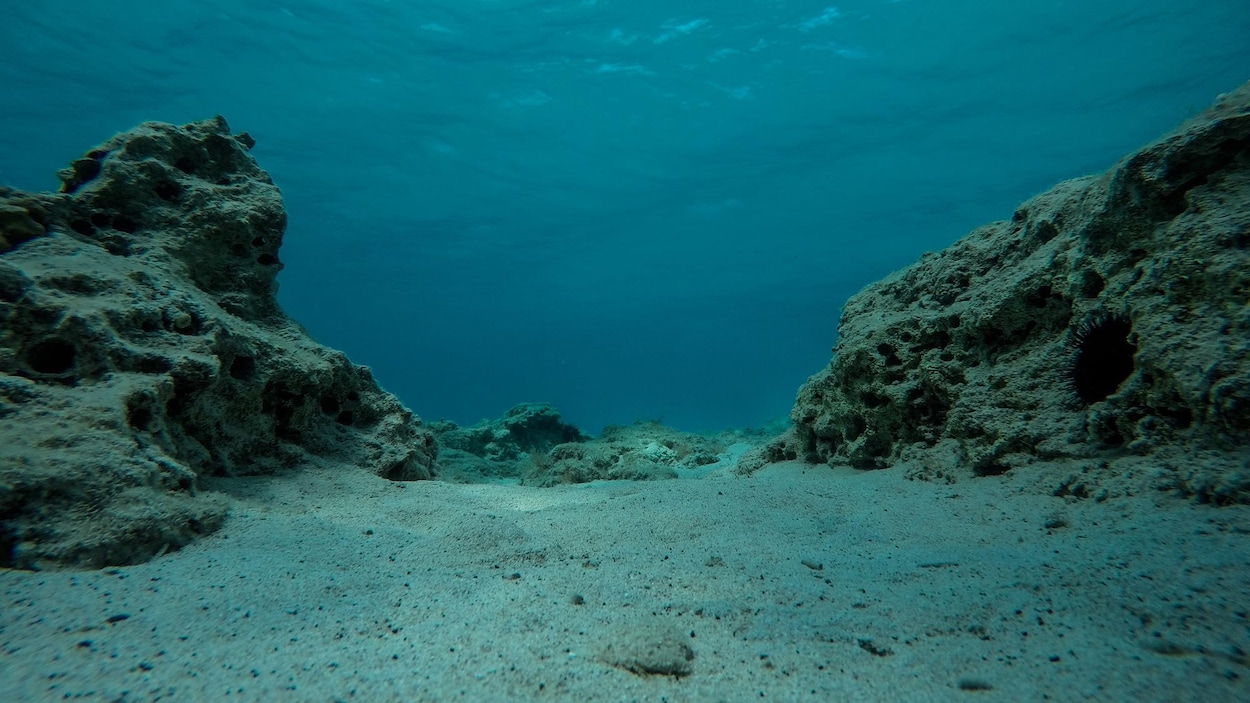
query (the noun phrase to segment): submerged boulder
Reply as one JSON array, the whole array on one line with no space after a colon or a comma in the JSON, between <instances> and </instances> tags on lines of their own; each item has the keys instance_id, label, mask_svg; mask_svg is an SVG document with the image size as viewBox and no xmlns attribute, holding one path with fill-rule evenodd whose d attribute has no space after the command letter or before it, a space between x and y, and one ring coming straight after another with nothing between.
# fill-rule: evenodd
<instances>
[{"instance_id":1,"label":"submerged boulder","mask_svg":"<svg viewBox=\"0 0 1250 703\"><path fill-rule=\"evenodd\" d=\"M587 442L556 445L546 453L533 455L522 477L523 484L543 487L600 480L661 480L696 475L701 469L720 463L726 444L721 438L680 431L655 421L639 421L629 425L614 425L606 427L598 438Z\"/></svg>"},{"instance_id":2,"label":"submerged boulder","mask_svg":"<svg viewBox=\"0 0 1250 703\"><path fill-rule=\"evenodd\" d=\"M575 426L564 421L557 409L551 403L518 403L499 418L483 421L470 426L462 426L450 421L433 422L430 427L436 434L440 449L439 462L440 476L456 482L472 483L484 481L517 479L526 471L534 458L544 457L553 446L589 441L590 437Z\"/></svg>"},{"instance_id":3,"label":"submerged boulder","mask_svg":"<svg viewBox=\"0 0 1250 703\"><path fill-rule=\"evenodd\" d=\"M722 452L731 441L762 443L767 435L751 438L740 435L711 437L676 430L653 421L606 427L599 437L592 437L564 421L555 407L544 403L520 403L502 417L463 428L451 422L431 423L439 444L438 469L441 478L466 483L505 481L543 487L600 480L659 480L692 475L723 460Z\"/></svg>"},{"instance_id":4,"label":"submerged boulder","mask_svg":"<svg viewBox=\"0 0 1250 703\"><path fill-rule=\"evenodd\" d=\"M544 452L558 444L583 441L590 439L580 429L564 421L555 407L547 403L521 403L508 410L505 415L494 420L483 420L475 425L463 427L447 420L430 425L437 434L441 447L462 451L472 455L498 462L512 461L534 452Z\"/></svg>"},{"instance_id":5,"label":"submerged boulder","mask_svg":"<svg viewBox=\"0 0 1250 703\"><path fill-rule=\"evenodd\" d=\"M795 445L811 460L875 469L903 463L914 477L944 480L1004 473L1044 461L1069 469L1054 483L1056 493L1083 496L1151 484L1222 503L1250 501L1250 84L1219 98L1212 107L1121 162L1105 174L1067 181L1019 206L1010 220L979 227L954 245L865 288L845 304L831 363L801 386L792 413Z\"/></svg>"},{"instance_id":6,"label":"submerged boulder","mask_svg":"<svg viewBox=\"0 0 1250 703\"><path fill-rule=\"evenodd\" d=\"M108 140L62 171L59 194L31 194L0 188L0 565L30 568L60 565L96 566L137 562L213 530L224 520L226 499L197 489L201 477L272 473L314 455L361 467L395 481L431 477L435 450L433 435L395 397L380 389L367 368L354 365L341 353L316 343L277 305L275 280L286 219L279 190L248 152L254 142L245 134L232 135L221 117L181 126L151 122Z\"/></svg>"}]
</instances>

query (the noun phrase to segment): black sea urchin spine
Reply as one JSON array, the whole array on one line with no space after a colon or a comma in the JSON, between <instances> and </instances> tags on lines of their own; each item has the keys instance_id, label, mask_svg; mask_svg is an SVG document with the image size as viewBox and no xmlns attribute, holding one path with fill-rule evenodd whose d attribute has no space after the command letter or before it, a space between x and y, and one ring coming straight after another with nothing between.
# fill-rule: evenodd
<instances>
[{"instance_id":1,"label":"black sea urchin spine","mask_svg":"<svg viewBox=\"0 0 1250 703\"><path fill-rule=\"evenodd\" d=\"M1097 313L1087 318L1071 331L1069 344L1071 356L1065 371L1066 380L1075 397L1087 405L1105 400L1117 390L1135 369L1136 344L1132 340L1132 322L1127 316L1119 314Z\"/></svg>"}]
</instances>

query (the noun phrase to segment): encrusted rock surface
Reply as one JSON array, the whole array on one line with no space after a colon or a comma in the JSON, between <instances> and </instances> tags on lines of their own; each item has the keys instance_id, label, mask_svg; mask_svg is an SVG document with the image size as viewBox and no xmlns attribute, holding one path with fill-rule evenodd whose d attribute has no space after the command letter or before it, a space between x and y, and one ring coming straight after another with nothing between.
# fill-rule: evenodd
<instances>
[{"instance_id":1,"label":"encrusted rock surface","mask_svg":"<svg viewBox=\"0 0 1250 703\"><path fill-rule=\"evenodd\" d=\"M270 473L314 455L356 465L396 481L431 477L435 452L433 435L395 398L378 387L367 368L353 365L343 354L317 344L279 309L275 297L278 253L287 221L278 189L248 153L253 141L245 134L231 135L225 120L219 118L181 126L150 122L110 139L61 172L62 193L37 195L0 188L0 566L106 565L136 562L216 529L225 515L226 498L196 489L201 477Z\"/></svg>"},{"instance_id":2,"label":"encrusted rock surface","mask_svg":"<svg viewBox=\"0 0 1250 703\"><path fill-rule=\"evenodd\" d=\"M436 433L439 449L438 469L441 477L450 481L468 483L519 477L530 463L532 456L541 456L559 443L588 441L590 437L574 426L564 421L555 407L546 403L521 403L508 410L502 417L465 427L449 421L432 422L430 428Z\"/></svg>"},{"instance_id":3,"label":"encrusted rock surface","mask_svg":"<svg viewBox=\"0 0 1250 703\"><path fill-rule=\"evenodd\" d=\"M1049 462L1055 493L1079 496L1168 487L1218 504L1250 499L1250 84L1219 98L1211 108L1117 164L1106 174L1067 181L1021 205L1010 220L982 226L952 246L865 288L845 305L831 364L802 385L792 412L798 451L813 460L873 469L904 463L913 477L952 481L964 476L999 474Z\"/></svg>"},{"instance_id":4,"label":"encrusted rock surface","mask_svg":"<svg viewBox=\"0 0 1250 703\"><path fill-rule=\"evenodd\" d=\"M726 444L717 438L679 431L655 422L637 422L630 425L607 426L596 440L588 442L557 445L544 455L533 456L523 475L525 485L546 486L602 480L657 480L677 478L680 471L694 471L718 462Z\"/></svg>"},{"instance_id":5,"label":"encrusted rock surface","mask_svg":"<svg viewBox=\"0 0 1250 703\"><path fill-rule=\"evenodd\" d=\"M464 427L445 421L432 423L430 428L438 434L440 447L463 451L473 455L497 461L509 461L523 457L527 452L546 451L558 444L584 441L590 438L579 429L564 421L555 407L546 403L521 403L508 410L505 415L495 420L485 420L472 426Z\"/></svg>"},{"instance_id":6,"label":"encrusted rock surface","mask_svg":"<svg viewBox=\"0 0 1250 703\"><path fill-rule=\"evenodd\" d=\"M607 479L642 480L677 478L679 470L694 471L723 461L721 453L727 445L737 442L764 442L764 434L754 438L732 433L711 437L678 431L655 422L638 422L631 425L606 427L598 438L594 438L562 420L557 409L546 403L524 403L511 408L503 417L464 428L448 421L431 423L439 444L438 470L442 478L459 482L518 480L526 485L547 486Z\"/></svg>"}]
</instances>

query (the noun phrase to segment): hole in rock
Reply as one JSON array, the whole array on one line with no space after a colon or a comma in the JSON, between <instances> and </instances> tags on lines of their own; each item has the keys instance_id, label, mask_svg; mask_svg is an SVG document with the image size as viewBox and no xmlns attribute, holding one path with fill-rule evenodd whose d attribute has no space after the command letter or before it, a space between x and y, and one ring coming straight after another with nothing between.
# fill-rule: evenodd
<instances>
[{"instance_id":1,"label":"hole in rock","mask_svg":"<svg viewBox=\"0 0 1250 703\"><path fill-rule=\"evenodd\" d=\"M254 358L249 356L238 356L231 362L229 372L232 378L243 380L247 380L254 376L256 369L256 363Z\"/></svg>"},{"instance_id":2,"label":"hole in rock","mask_svg":"<svg viewBox=\"0 0 1250 703\"><path fill-rule=\"evenodd\" d=\"M1103 314L1086 320L1073 333L1071 344L1072 355L1067 371L1067 381L1074 394L1087 405L1104 400L1116 391L1123 382L1131 375L1135 367L1136 346L1130 339L1132 328L1130 320L1124 316Z\"/></svg>"},{"instance_id":3,"label":"hole in rock","mask_svg":"<svg viewBox=\"0 0 1250 703\"><path fill-rule=\"evenodd\" d=\"M338 413L340 409L340 404L338 399L331 395L323 395L320 400L320 406L323 412L328 415L332 415Z\"/></svg>"},{"instance_id":4,"label":"hole in rock","mask_svg":"<svg viewBox=\"0 0 1250 703\"><path fill-rule=\"evenodd\" d=\"M54 375L67 373L74 367L76 350L72 343L58 338L49 338L36 343L27 351L26 360L30 368L37 373Z\"/></svg>"},{"instance_id":5,"label":"hole in rock","mask_svg":"<svg viewBox=\"0 0 1250 703\"><path fill-rule=\"evenodd\" d=\"M1104 278L1096 272L1088 271L1083 274L1081 289L1082 295L1087 298L1095 298L1105 287L1106 283Z\"/></svg>"},{"instance_id":6,"label":"hole in rock","mask_svg":"<svg viewBox=\"0 0 1250 703\"><path fill-rule=\"evenodd\" d=\"M174 201L182 192L182 186L176 182L170 181L164 181L157 184L154 190L158 197L165 201L170 202Z\"/></svg>"},{"instance_id":7,"label":"hole in rock","mask_svg":"<svg viewBox=\"0 0 1250 703\"><path fill-rule=\"evenodd\" d=\"M1009 467L1003 465L998 463L992 463L975 469L974 472L977 476L985 477L1002 475L1008 472Z\"/></svg>"},{"instance_id":8,"label":"hole in rock","mask_svg":"<svg viewBox=\"0 0 1250 703\"><path fill-rule=\"evenodd\" d=\"M154 417L151 407L139 397L128 401L126 409L127 424L133 429L143 431L147 431L150 427Z\"/></svg>"},{"instance_id":9,"label":"hole in rock","mask_svg":"<svg viewBox=\"0 0 1250 703\"><path fill-rule=\"evenodd\" d=\"M124 216L118 216L113 219L112 225L115 230L127 233L132 233L138 229L138 223L130 217Z\"/></svg>"}]
</instances>

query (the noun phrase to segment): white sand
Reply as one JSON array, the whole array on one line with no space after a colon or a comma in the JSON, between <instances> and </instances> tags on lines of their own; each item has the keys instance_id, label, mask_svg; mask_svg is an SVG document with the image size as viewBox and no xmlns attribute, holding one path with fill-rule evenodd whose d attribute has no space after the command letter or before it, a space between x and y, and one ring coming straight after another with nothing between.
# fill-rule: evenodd
<instances>
[{"instance_id":1,"label":"white sand","mask_svg":"<svg viewBox=\"0 0 1250 703\"><path fill-rule=\"evenodd\" d=\"M388 482L351 468L314 467L289 477L221 481L240 501L221 533L147 564L98 572L0 573L0 700L328 701L525 700L610 701L1249 700L1250 509L1204 507L1161 495L1077 503L1021 491L1011 474L948 486L905 481L898 470L867 472L784 463L749 478L712 478L651 483L614 482L552 489ZM689 676L637 675L604 662L628 652L638 633L670 632L669 651L692 650ZM1060 516L1068 525L1047 530L1045 522Z\"/></svg>"}]
</instances>

